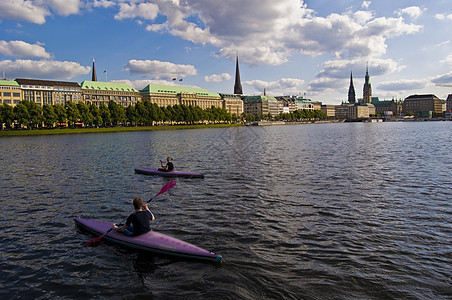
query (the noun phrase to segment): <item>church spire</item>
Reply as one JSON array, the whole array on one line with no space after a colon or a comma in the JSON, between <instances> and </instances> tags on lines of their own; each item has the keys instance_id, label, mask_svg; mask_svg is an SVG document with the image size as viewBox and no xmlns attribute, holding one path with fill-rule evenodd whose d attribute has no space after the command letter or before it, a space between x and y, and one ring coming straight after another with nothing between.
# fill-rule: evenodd
<instances>
[{"instance_id":1,"label":"church spire","mask_svg":"<svg viewBox=\"0 0 452 300\"><path fill-rule=\"evenodd\" d=\"M366 103L371 103L372 101L372 92L368 70L368 64L366 67L365 84L364 82L363 93L363 102Z\"/></svg>"},{"instance_id":2,"label":"church spire","mask_svg":"<svg viewBox=\"0 0 452 300\"><path fill-rule=\"evenodd\" d=\"M93 57L92 75L92 81L97 81L97 77L95 67L95 62Z\"/></svg>"},{"instance_id":3,"label":"church spire","mask_svg":"<svg viewBox=\"0 0 452 300\"><path fill-rule=\"evenodd\" d=\"M351 103L355 103L356 101L356 96L354 87L353 82L352 71L351 73L350 80L350 84L348 94L348 102Z\"/></svg>"},{"instance_id":4,"label":"church spire","mask_svg":"<svg viewBox=\"0 0 452 300\"><path fill-rule=\"evenodd\" d=\"M241 82L240 77L239 69L238 58L238 54L236 57L236 72L235 81L234 90L234 94L238 94L241 95L243 94Z\"/></svg>"}]
</instances>

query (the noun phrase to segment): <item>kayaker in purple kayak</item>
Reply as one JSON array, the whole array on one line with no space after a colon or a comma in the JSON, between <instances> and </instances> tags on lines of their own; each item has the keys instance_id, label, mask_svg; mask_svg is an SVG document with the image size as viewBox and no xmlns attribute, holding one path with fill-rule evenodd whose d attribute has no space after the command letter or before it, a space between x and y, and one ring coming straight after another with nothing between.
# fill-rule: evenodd
<instances>
[{"instance_id":1,"label":"kayaker in purple kayak","mask_svg":"<svg viewBox=\"0 0 452 300\"><path fill-rule=\"evenodd\" d=\"M172 158L171 157L167 157L167 163L164 167L163 162L164 161L160 160L162 168L160 168L157 170L164 171L168 172L174 170L174 166L172 162Z\"/></svg>"},{"instance_id":2,"label":"kayaker in purple kayak","mask_svg":"<svg viewBox=\"0 0 452 300\"><path fill-rule=\"evenodd\" d=\"M135 211L127 218L126 223L121 226L113 225L111 228L117 232L122 233L129 236L137 236L149 232L151 229L150 224L150 220L153 221L155 220L155 217L148 207L147 203L143 203L143 200L138 197L133 200L133 204Z\"/></svg>"}]
</instances>

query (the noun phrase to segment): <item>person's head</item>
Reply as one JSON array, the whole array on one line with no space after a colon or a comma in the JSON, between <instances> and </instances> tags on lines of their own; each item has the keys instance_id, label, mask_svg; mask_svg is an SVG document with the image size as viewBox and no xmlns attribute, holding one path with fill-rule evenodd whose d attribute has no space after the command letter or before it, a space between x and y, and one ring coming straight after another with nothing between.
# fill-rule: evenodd
<instances>
[{"instance_id":1,"label":"person's head","mask_svg":"<svg viewBox=\"0 0 452 300\"><path fill-rule=\"evenodd\" d=\"M167 157L167 162L169 162L173 159L171 157Z\"/></svg>"},{"instance_id":2,"label":"person's head","mask_svg":"<svg viewBox=\"0 0 452 300\"><path fill-rule=\"evenodd\" d=\"M135 210L138 210L142 208L143 206L143 200L139 197L137 197L133 199L133 205Z\"/></svg>"}]
</instances>

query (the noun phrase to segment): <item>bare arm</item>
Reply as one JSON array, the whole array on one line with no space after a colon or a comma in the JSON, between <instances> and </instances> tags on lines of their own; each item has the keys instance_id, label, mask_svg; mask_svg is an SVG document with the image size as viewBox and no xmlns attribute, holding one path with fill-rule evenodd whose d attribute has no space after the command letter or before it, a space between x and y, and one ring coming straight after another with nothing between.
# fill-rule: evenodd
<instances>
[{"instance_id":1,"label":"bare arm","mask_svg":"<svg viewBox=\"0 0 452 300\"><path fill-rule=\"evenodd\" d=\"M154 221L155 219L155 217L148 207L147 203L146 202L143 206L143 210L147 210L151 215L151 221Z\"/></svg>"}]
</instances>

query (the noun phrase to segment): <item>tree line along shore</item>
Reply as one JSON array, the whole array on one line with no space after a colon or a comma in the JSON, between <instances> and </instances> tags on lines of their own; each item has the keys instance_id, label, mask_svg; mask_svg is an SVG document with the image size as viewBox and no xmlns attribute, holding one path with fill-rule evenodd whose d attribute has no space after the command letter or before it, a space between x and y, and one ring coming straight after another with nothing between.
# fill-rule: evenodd
<instances>
[{"instance_id":1,"label":"tree line along shore","mask_svg":"<svg viewBox=\"0 0 452 300\"><path fill-rule=\"evenodd\" d=\"M148 101L138 102L135 106L124 107L111 100L108 105L102 104L100 106L83 104L82 102L76 103L68 101L65 105L61 104L52 105L48 104L41 106L32 101L23 100L14 107L4 104L0 106L0 122L2 129L0 136L11 135L33 135L90 132L123 131L170 129L179 129L222 126L240 126L246 121L267 119L271 120L272 116L265 116L245 114L237 115L230 115L225 108L212 107L205 109L195 106L177 105L162 107ZM322 119L326 118L321 111L310 111L300 110L290 113L276 115L273 119L280 120L297 120L301 118L311 118Z\"/></svg>"}]
</instances>

